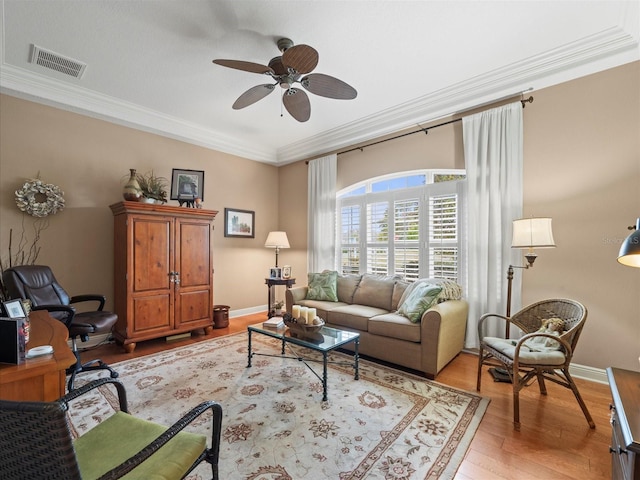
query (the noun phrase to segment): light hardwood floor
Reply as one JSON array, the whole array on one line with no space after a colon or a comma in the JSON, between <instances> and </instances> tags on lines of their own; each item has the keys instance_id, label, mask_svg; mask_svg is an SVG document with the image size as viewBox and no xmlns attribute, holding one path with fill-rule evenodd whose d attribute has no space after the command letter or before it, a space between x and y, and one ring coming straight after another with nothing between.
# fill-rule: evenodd
<instances>
[{"instance_id":1,"label":"light hardwood floor","mask_svg":"<svg viewBox=\"0 0 640 480\"><path fill-rule=\"evenodd\" d=\"M480 394L491 400L478 430L456 475L456 480L527 479L553 480L558 479L571 479L582 480L611 478L609 446L611 433L609 423L610 390L609 386L577 379L576 382L596 424L596 430L590 429L571 391L547 381L548 396L541 396L536 383L521 391L521 432L514 431L512 424L512 389L510 384L494 382L485 369ZM103 345L82 353L83 361L100 358L108 363L114 363L203 340L246 331L246 326L263 321L265 313L230 319L228 328L216 329L210 334L172 342L159 339L138 343L133 353L128 354L115 344ZM477 356L461 352L437 377L438 382L469 391L475 391Z\"/></svg>"}]
</instances>

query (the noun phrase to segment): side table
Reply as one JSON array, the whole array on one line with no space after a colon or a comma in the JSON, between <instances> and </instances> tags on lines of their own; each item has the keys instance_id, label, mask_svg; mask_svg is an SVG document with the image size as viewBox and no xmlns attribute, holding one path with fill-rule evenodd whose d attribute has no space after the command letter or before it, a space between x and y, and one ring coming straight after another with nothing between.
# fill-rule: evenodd
<instances>
[{"instance_id":1,"label":"side table","mask_svg":"<svg viewBox=\"0 0 640 480\"><path fill-rule=\"evenodd\" d=\"M268 287L268 295L267 312L269 312L271 308L272 302L272 287L279 285L285 285L287 289L291 288L295 283L295 278L284 279L280 278L265 278L265 283Z\"/></svg>"}]
</instances>

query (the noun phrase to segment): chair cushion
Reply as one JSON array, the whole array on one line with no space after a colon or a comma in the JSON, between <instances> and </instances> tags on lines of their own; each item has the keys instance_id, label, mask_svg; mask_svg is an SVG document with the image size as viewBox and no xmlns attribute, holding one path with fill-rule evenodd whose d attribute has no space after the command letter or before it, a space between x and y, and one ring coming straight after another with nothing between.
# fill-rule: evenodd
<instances>
[{"instance_id":1,"label":"chair cushion","mask_svg":"<svg viewBox=\"0 0 640 480\"><path fill-rule=\"evenodd\" d=\"M420 282L413 287L410 293L399 307L397 313L407 318L412 322L417 323L420 321L423 313L435 303L436 299L442 290L442 287L423 282Z\"/></svg>"},{"instance_id":2,"label":"chair cushion","mask_svg":"<svg viewBox=\"0 0 640 480\"><path fill-rule=\"evenodd\" d=\"M95 479L119 465L134 455L165 431L166 427L121 412L117 412L74 441L74 445L78 462L83 479ZM146 461L122 478L129 479L161 480L180 479L189 469L197 458L206 448L206 436L182 431L166 444Z\"/></svg>"},{"instance_id":3,"label":"chair cushion","mask_svg":"<svg viewBox=\"0 0 640 480\"><path fill-rule=\"evenodd\" d=\"M337 271L326 271L319 273L308 273L308 287L306 299L313 300L317 300L337 302L338 301L337 290L337 279L338 275Z\"/></svg>"},{"instance_id":4,"label":"chair cushion","mask_svg":"<svg viewBox=\"0 0 640 480\"><path fill-rule=\"evenodd\" d=\"M554 348L544 348L532 350L525 345L520 348L519 361L521 365L538 365L561 366L565 363L566 357L562 350ZM512 359L514 358L515 348L515 340L506 339L494 337L484 337L483 341L487 346Z\"/></svg>"}]
</instances>

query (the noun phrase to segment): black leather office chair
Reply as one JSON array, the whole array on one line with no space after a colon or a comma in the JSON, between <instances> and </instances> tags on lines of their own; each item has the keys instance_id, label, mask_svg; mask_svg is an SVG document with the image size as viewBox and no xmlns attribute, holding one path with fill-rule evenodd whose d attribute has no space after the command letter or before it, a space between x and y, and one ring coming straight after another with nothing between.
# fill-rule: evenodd
<instances>
[{"instance_id":1,"label":"black leather office chair","mask_svg":"<svg viewBox=\"0 0 640 480\"><path fill-rule=\"evenodd\" d=\"M90 334L101 334L110 333L117 320L117 314L103 310L106 299L104 295L89 294L70 297L58 282L50 268L42 265L23 265L10 268L3 272L3 282L11 298L30 299L33 310L47 310L51 316L65 323L69 332L69 336L72 340L72 349L76 358L76 364L70 367L66 372L71 375L67 386L69 391L73 390L76 375L81 372L102 369L109 370L111 378L116 378L119 374L105 363L98 359L82 364L76 341L78 337L84 342L88 340ZM96 311L77 312L72 304L88 301L98 302L98 307Z\"/></svg>"}]
</instances>

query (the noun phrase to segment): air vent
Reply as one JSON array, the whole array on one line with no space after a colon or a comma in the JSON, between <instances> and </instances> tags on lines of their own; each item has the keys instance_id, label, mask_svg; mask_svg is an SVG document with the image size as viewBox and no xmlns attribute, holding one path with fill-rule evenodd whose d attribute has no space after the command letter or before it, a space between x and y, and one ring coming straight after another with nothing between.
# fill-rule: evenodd
<instances>
[{"instance_id":1,"label":"air vent","mask_svg":"<svg viewBox=\"0 0 640 480\"><path fill-rule=\"evenodd\" d=\"M81 78L86 67L85 63L79 61L42 48L32 44L32 49L30 62L77 78Z\"/></svg>"}]
</instances>

